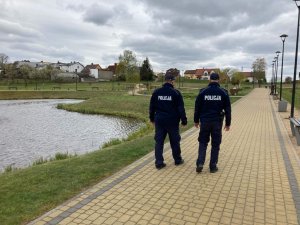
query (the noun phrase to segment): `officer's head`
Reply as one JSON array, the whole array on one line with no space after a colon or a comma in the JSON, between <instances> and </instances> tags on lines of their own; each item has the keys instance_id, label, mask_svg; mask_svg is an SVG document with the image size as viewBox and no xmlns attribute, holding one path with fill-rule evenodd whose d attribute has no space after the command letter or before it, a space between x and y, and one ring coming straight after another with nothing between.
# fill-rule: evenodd
<instances>
[{"instance_id":1,"label":"officer's head","mask_svg":"<svg viewBox=\"0 0 300 225\"><path fill-rule=\"evenodd\" d=\"M175 80L175 77L171 72L167 71L165 75L165 81L169 83L172 83L172 85Z\"/></svg>"},{"instance_id":2,"label":"officer's head","mask_svg":"<svg viewBox=\"0 0 300 225\"><path fill-rule=\"evenodd\" d=\"M210 76L210 82L219 82L219 78L220 80L219 75L220 74L215 73L212 73Z\"/></svg>"}]
</instances>

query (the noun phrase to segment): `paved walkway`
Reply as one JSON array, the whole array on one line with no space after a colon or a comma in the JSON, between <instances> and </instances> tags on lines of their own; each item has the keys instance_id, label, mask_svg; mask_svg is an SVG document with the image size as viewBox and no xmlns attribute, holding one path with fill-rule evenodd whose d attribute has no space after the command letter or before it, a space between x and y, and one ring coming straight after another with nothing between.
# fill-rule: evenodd
<instances>
[{"instance_id":1,"label":"paved walkway","mask_svg":"<svg viewBox=\"0 0 300 225\"><path fill-rule=\"evenodd\" d=\"M195 162L197 155L198 141L197 143L198 130L193 128L183 134L182 149L185 164L177 167L174 165L169 149L165 153L167 167L158 171L154 168L153 153L147 155L113 176L101 182L92 188L41 217L30 224L133 224L207 224L211 225L216 224L300 224L300 195L299 191L300 177L300 163L294 147L290 140L286 129L277 111L276 105L269 95L267 89L256 89L248 95L233 105L232 125L230 132L224 132L219 161L219 171L214 174L209 173L208 162L200 175L195 172Z\"/></svg>"}]
</instances>

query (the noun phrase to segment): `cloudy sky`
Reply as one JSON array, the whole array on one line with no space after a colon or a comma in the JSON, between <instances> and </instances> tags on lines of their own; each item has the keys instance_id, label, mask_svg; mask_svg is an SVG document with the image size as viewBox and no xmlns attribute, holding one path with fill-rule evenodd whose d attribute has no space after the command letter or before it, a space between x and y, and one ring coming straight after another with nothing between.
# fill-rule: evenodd
<instances>
[{"instance_id":1,"label":"cloudy sky","mask_svg":"<svg viewBox=\"0 0 300 225\"><path fill-rule=\"evenodd\" d=\"M220 68L233 67L240 70L249 71L254 60L260 57L264 57L268 65L268 77L271 77L271 64L277 50L282 51L282 42L279 36L284 33L289 35L285 43L284 76L292 76L294 64L297 26L297 8L293 0L278 0L274 1L266 0L183 0L177 1L171 0L58 0L0 0L0 53L4 53L9 56L10 61L22 60L60 62L80 61L82 64L99 63L103 68L118 61L118 56L125 50L132 50L140 61L148 57L155 71L162 71L172 67L182 70L206 67L216 67Z\"/></svg>"}]
</instances>

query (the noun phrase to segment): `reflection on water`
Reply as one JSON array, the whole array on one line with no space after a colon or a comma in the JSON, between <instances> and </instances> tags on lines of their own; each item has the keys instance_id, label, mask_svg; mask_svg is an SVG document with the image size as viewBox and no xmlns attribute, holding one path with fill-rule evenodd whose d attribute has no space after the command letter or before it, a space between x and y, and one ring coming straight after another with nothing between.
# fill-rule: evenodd
<instances>
[{"instance_id":1,"label":"reflection on water","mask_svg":"<svg viewBox=\"0 0 300 225\"><path fill-rule=\"evenodd\" d=\"M48 159L54 156L56 152L75 154L81 154L98 149L106 142L114 138L125 138L131 133L138 130L142 125L142 123L132 120L120 118L97 115L85 115L56 109L57 103L76 103L82 100L16 100L10 101L4 100L0 102L0 171L11 164L14 167L24 167L30 165L35 161L42 157Z\"/></svg>"}]
</instances>

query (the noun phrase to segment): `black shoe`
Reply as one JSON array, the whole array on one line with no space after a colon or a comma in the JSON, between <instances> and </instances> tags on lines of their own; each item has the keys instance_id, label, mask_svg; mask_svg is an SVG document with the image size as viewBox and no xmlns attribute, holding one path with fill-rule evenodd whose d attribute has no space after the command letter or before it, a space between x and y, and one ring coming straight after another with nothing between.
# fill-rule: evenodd
<instances>
[{"instance_id":1,"label":"black shoe","mask_svg":"<svg viewBox=\"0 0 300 225\"><path fill-rule=\"evenodd\" d=\"M198 166L197 164L196 171L197 173L201 173L203 169L203 165L199 164Z\"/></svg>"},{"instance_id":2,"label":"black shoe","mask_svg":"<svg viewBox=\"0 0 300 225\"><path fill-rule=\"evenodd\" d=\"M216 166L217 167L210 168L210 173L214 173L218 171L218 167Z\"/></svg>"},{"instance_id":3,"label":"black shoe","mask_svg":"<svg viewBox=\"0 0 300 225\"><path fill-rule=\"evenodd\" d=\"M184 163L184 160L182 158L179 162L175 162L176 167L177 166L180 165Z\"/></svg>"},{"instance_id":4,"label":"black shoe","mask_svg":"<svg viewBox=\"0 0 300 225\"><path fill-rule=\"evenodd\" d=\"M166 164L164 163L160 164L157 164L155 165L158 170L162 169L162 168L166 167Z\"/></svg>"}]
</instances>

